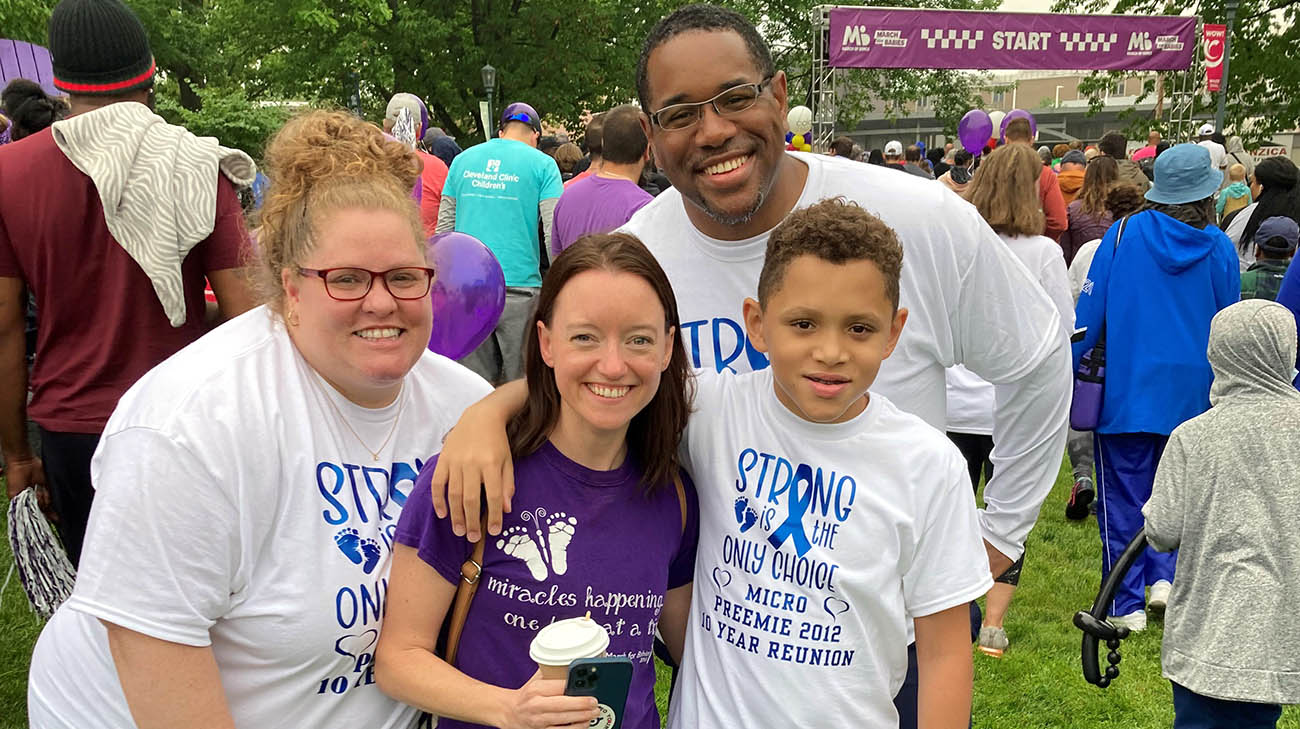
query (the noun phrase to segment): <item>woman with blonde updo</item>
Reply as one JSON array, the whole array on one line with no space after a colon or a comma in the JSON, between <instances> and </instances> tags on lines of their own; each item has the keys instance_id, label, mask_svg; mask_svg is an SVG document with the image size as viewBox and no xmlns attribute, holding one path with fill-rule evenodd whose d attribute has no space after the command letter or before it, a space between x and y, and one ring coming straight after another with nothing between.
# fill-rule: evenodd
<instances>
[{"instance_id":1,"label":"woman with blonde updo","mask_svg":"<svg viewBox=\"0 0 1300 729\"><path fill-rule=\"evenodd\" d=\"M1008 144L996 149L981 165L971 182L968 198L981 215L1034 277L1041 289L1058 309L1061 325L1056 335L1064 341L1073 324L1073 304L1064 260L1056 243L1044 235L1044 214L1040 205L1037 186L1042 164L1032 147L1022 144ZM981 474L988 480L992 480L994 464L988 459L993 449L994 386L960 365L947 369L947 432L967 461L973 488L978 490ZM1003 625L1025 560L1023 554L1003 575L995 575L995 584L986 597L986 611L978 640L980 650L987 655L1000 658L1010 643Z\"/></svg>"},{"instance_id":2,"label":"woman with blonde updo","mask_svg":"<svg viewBox=\"0 0 1300 729\"><path fill-rule=\"evenodd\" d=\"M347 113L314 111L290 120L270 143L266 159L271 186L261 215L260 264L266 304L231 321L160 364L125 394L109 422L91 467L97 492L75 591L42 632L32 662L28 700L32 727L409 727L417 712L380 693L371 666L383 618L395 526L423 460L467 406L490 391L485 382L460 365L429 352L431 278L418 210L408 194L420 171L414 153Z\"/></svg>"}]
</instances>

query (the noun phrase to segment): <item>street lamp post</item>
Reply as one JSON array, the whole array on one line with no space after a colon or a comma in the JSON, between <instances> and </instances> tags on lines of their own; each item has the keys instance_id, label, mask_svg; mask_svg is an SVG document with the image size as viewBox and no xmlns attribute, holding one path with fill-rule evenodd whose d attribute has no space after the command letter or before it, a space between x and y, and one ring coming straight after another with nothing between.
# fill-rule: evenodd
<instances>
[{"instance_id":1,"label":"street lamp post","mask_svg":"<svg viewBox=\"0 0 1300 729\"><path fill-rule=\"evenodd\" d=\"M497 73L496 69L489 64L482 66L481 73L481 77L487 96L487 113L484 120L485 134L489 140L492 136L492 132L490 127L493 116L493 98L496 82L496 77Z\"/></svg>"},{"instance_id":2,"label":"street lamp post","mask_svg":"<svg viewBox=\"0 0 1300 729\"><path fill-rule=\"evenodd\" d=\"M1217 107L1215 122L1216 131L1223 133L1224 129L1225 110L1227 90L1230 82L1229 69L1233 31L1236 12L1239 6L1239 0L1226 0L1225 5L1227 13L1227 19L1222 66L1222 78Z\"/></svg>"}]
</instances>

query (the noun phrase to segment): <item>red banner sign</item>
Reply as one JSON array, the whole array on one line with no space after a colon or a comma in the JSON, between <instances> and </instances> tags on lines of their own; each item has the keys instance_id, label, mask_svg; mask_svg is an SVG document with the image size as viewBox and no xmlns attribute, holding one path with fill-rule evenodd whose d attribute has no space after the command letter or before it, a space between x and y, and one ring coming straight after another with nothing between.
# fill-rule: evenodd
<instances>
[{"instance_id":1,"label":"red banner sign","mask_svg":"<svg viewBox=\"0 0 1300 729\"><path fill-rule=\"evenodd\" d=\"M1226 25L1204 24L1203 29L1203 44L1206 72L1207 91L1211 93L1220 92L1222 85L1222 75L1226 41Z\"/></svg>"}]
</instances>

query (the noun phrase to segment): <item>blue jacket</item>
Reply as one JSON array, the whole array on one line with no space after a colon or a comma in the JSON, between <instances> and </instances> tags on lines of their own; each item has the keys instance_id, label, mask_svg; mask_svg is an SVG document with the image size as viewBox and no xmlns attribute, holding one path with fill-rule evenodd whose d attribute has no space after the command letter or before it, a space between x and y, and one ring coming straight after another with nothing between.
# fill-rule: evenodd
<instances>
[{"instance_id":1,"label":"blue jacket","mask_svg":"<svg viewBox=\"0 0 1300 729\"><path fill-rule=\"evenodd\" d=\"M1210 321L1216 312L1240 299L1240 275L1236 253L1229 239L1215 226L1199 230L1156 211L1144 211L1129 217L1117 249L1115 237L1120 223L1111 226L1098 248L1076 306L1076 326L1085 335L1072 345L1076 368L1082 355L1096 343L1104 318L1106 334L1106 365L1103 407L1097 432L1170 434L1177 425L1207 410L1212 373L1206 356Z\"/></svg>"}]
</instances>

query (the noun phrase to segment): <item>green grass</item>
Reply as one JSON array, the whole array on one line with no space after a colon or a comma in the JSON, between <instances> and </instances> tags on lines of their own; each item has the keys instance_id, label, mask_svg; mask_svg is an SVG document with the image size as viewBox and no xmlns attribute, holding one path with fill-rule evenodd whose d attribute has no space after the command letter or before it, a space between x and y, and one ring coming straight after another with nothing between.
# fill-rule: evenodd
<instances>
[{"instance_id":1,"label":"green grass","mask_svg":"<svg viewBox=\"0 0 1300 729\"><path fill-rule=\"evenodd\" d=\"M1069 489L1069 472L1064 468L1029 540L1027 564L1005 625L1012 644L1002 660L975 654L974 725L980 729L1018 729L1044 727L1067 729L1165 729L1173 725L1170 685L1159 673L1160 621L1152 621L1147 631L1123 642L1121 675L1110 688L1102 690L1084 682L1080 667L1080 633L1070 622L1073 613L1090 605L1099 585L1099 542L1095 519L1077 523L1064 520L1063 505ZM0 729L19 729L26 726L25 686L29 656L42 625L29 609L16 577L0 596L0 704ZM1280 729L1300 729L1300 708L1287 707L1279 724ZM667 678L662 669L656 697L665 716ZM0 574L7 571L11 561L6 538L0 546Z\"/></svg>"}]
</instances>

